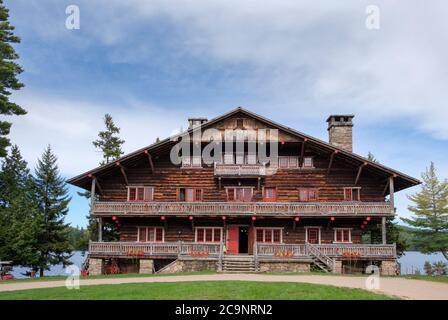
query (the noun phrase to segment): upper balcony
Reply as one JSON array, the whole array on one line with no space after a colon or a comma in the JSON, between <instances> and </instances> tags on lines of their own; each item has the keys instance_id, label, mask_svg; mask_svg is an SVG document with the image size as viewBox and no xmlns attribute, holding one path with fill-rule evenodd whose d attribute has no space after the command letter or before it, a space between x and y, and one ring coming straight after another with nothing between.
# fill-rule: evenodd
<instances>
[{"instance_id":1,"label":"upper balcony","mask_svg":"<svg viewBox=\"0 0 448 320\"><path fill-rule=\"evenodd\" d=\"M266 167L261 164L244 164L240 165L236 164L221 164L215 163L214 170L214 175L221 177L261 177L266 175Z\"/></svg>"},{"instance_id":2,"label":"upper balcony","mask_svg":"<svg viewBox=\"0 0 448 320\"><path fill-rule=\"evenodd\" d=\"M96 201L93 206L93 214L100 216L108 216L112 215L125 216L182 215L209 216L209 215L220 216L307 216L313 217L326 216L344 216L348 217L359 216L394 216L394 209L390 202L246 202L248 203L240 202L108 202Z\"/></svg>"}]
</instances>

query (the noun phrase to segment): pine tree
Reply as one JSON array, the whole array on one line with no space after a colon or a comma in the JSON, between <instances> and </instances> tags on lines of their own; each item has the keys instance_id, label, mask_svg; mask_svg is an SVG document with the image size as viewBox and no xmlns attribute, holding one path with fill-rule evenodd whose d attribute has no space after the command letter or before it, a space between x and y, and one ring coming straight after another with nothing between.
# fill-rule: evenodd
<instances>
[{"instance_id":1,"label":"pine tree","mask_svg":"<svg viewBox=\"0 0 448 320\"><path fill-rule=\"evenodd\" d=\"M108 163L114 160L119 158L123 153L121 147L125 141L120 139L118 135L120 132L120 128L116 126L110 114L105 114L104 118L104 122L106 127L106 131L100 131L98 135L99 139L93 141L93 145L101 150L104 160L100 163L103 165Z\"/></svg>"},{"instance_id":2,"label":"pine tree","mask_svg":"<svg viewBox=\"0 0 448 320\"><path fill-rule=\"evenodd\" d=\"M17 104L10 101L11 90L19 90L24 86L17 78L19 74L23 72L23 70L17 63L13 62L19 58L12 45L16 43L20 43L20 38L19 38L13 34L14 27L9 22L9 11L4 5L2 0L0 0L0 115L22 115L27 114L25 110ZM0 121L0 158L7 156L7 151L6 149L10 144L9 140L6 136L10 133L11 123L4 121Z\"/></svg>"},{"instance_id":3,"label":"pine tree","mask_svg":"<svg viewBox=\"0 0 448 320\"><path fill-rule=\"evenodd\" d=\"M71 251L69 240L69 232L68 225L64 223L64 219L68 212L68 205L71 199L68 195L68 191L65 184L65 180L60 176L59 170L57 164L57 158L53 153L49 145L39 160L35 172L35 178L36 190L39 207L39 215L41 227L40 233L38 239L38 250L40 253L40 258L37 266L42 277L45 270L48 270L51 265L63 264L65 266L70 264L69 260Z\"/></svg>"},{"instance_id":4,"label":"pine tree","mask_svg":"<svg viewBox=\"0 0 448 320\"><path fill-rule=\"evenodd\" d=\"M367 158L368 160L373 162L375 163L379 163L379 162L371 152L369 150Z\"/></svg>"},{"instance_id":5,"label":"pine tree","mask_svg":"<svg viewBox=\"0 0 448 320\"><path fill-rule=\"evenodd\" d=\"M95 147L100 148L103 156L103 161L99 163L101 166L119 158L123 153L121 147L125 141L119 138L120 129L114 124L111 114L106 114L104 117L104 122L106 127L106 131L100 131L98 135L99 139L94 141L93 144ZM98 223L95 217L89 214L87 217L88 221L88 226L87 228L90 240L97 241L98 231ZM117 239L118 235L113 224L104 224L103 239L111 241ZM79 195L90 199L90 191L86 191L84 192L78 192Z\"/></svg>"},{"instance_id":6,"label":"pine tree","mask_svg":"<svg viewBox=\"0 0 448 320\"><path fill-rule=\"evenodd\" d=\"M14 265L33 266L38 262L39 255L36 249L39 226L37 218L38 209L35 194L34 183L26 162L22 157L17 146L12 146L10 154L5 157L0 174L0 260L8 260L12 261Z\"/></svg>"},{"instance_id":7,"label":"pine tree","mask_svg":"<svg viewBox=\"0 0 448 320\"><path fill-rule=\"evenodd\" d=\"M414 216L409 219L403 218L402 220L411 226L411 231L415 236L414 242L420 249L423 253L430 253L441 252L448 261L448 180L440 182L437 176L434 163L431 162L430 166L422 176L423 183L421 191L408 197L414 204L408 207L409 211L413 212Z\"/></svg>"}]
</instances>

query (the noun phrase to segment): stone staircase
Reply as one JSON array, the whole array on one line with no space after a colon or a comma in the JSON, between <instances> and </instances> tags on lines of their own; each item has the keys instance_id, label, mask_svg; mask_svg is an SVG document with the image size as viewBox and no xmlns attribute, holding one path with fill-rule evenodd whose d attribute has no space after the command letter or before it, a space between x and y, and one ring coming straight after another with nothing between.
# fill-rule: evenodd
<instances>
[{"instance_id":1,"label":"stone staircase","mask_svg":"<svg viewBox=\"0 0 448 320\"><path fill-rule=\"evenodd\" d=\"M254 256L234 255L235 256L230 255L226 255L222 257L222 268L221 272L232 273L249 273L256 272L256 266Z\"/></svg>"}]
</instances>

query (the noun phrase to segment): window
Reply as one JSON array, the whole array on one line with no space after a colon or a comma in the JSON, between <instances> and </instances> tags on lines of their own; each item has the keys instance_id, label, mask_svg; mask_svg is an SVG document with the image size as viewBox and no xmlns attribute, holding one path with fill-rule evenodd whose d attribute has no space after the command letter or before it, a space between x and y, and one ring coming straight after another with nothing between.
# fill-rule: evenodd
<instances>
[{"instance_id":1,"label":"window","mask_svg":"<svg viewBox=\"0 0 448 320\"><path fill-rule=\"evenodd\" d=\"M300 189L299 192L299 201L304 202L318 201L318 191L314 189Z\"/></svg>"},{"instance_id":2,"label":"window","mask_svg":"<svg viewBox=\"0 0 448 320\"><path fill-rule=\"evenodd\" d=\"M222 228L204 227L197 227L195 230L195 241L198 242L207 242L211 243L214 242L218 242L218 243L222 241Z\"/></svg>"},{"instance_id":3,"label":"window","mask_svg":"<svg viewBox=\"0 0 448 320\"><path fill-rule=\"evenodd\" d=\"M137 227L137 241L140 242L164 242L164 228L160 227Z\"/></svg>"},{"instance_id":4,"label":"window","mask_svg":"<svg viewBox=\"0 0 448 320\"><path fill-rule=\"evenodd\" d=\"M227 191L227 195L228 201L243 202L251 202L252 200L253 192L252 188L247 187L243 187L241 188L228 188Z\"/></svg>"},{"instance_id":5,"label":"window","mask_svg":"<svg viewBox=\"0 0 448 320\"><path fill-rule=\"evenodd\" d=\"M235 159L235 163L238 165L242 165L244 164L245 156L244 158L244 153L237 153Z\"/></svg>"},{"instance_id":6,"label":"window","mask_svg":"<svg viewBox=\"0 0 448 320\"><path fill-rule=\"evenodd\" d=\"M182 167L185 168L201 168L202 166L202 160L201 156L186 156L182 157Z\"/></svg>"},{"instance_id":7,"label":"window","mask_svg":"<svg viewBox=\"0 0 448 320\"><path fill-rule=\"evenodd\" d=\"M351 229L347 228L336 228L338 229L334 229L334 242L351 242Z\"/></svg>"},{"instance_id":8,"label":"window","mask_svg":"<svg viewBox=\"0 0 448 320\"><path fill-rule=\"evenodd\" d=\"M275 202L277 201L277 197L276 188L269 187L265 187L267 188L264 188L263 199L264 202Z\"/></svg>"},{"instance_id":9,"label":"window","mask_svg":"<svg viewBox=\"0 0 448 320\"><path fill-rule=\"evenodd\" d=\"M234 164L234 155L231 153L225 153L224 156L224 164Z\"/></svg>"},{"instance_id":10,"label":"window","mask_svg":"<svg viewBox=\"0 0 448 320\"><path fill-rule=\"evenodd\" d=\"M345 188L344 191L344 200L347 201L360 201L360 188Z\"/></svg>"},{"instance_id":11,"label":"window","mask_svg":"<svg viewBox=\"0 0 448 320\"><path fill-rule=\"evenodd\" d=\"M201 202L202 200L202 189L188 188L183 188L179 189L178 201L185 202Z\"/></svg>"},{"instance_id":12,"label":"window","mask_svg":"<svg viewBox=\"0 0 448 320\"><path fill-rule=\"evenodd\" d=\"M256 241L262 243L282 243L282 231L284 231L280 228L257 228L256 231Z\"/></svg>"},{"instance_id":13,"label":"window","mask_svg":"<svg viewBox=\"0 0 448 320\"><path fill-rule=\"evenodd\" d=\"M247 157L247 164L251 165L255 165L257 162L257 158L256 154L248 154Z\"/></svg>"},{"instance_id":14,"label":"window","mask_svg":"<svg viewBox=\"0 0 448 320\"><path fill-rule=\"evenodd\" d=\"M311 157L304 157L303 160L303 168L313 168L314 166L313 162L313 158Z\"/></svg>"},{"instance_id":15,"label":"window","mask_svg":"<svg viewBox=\"0 0 448 320\"><path fill-rule=\"evenodd\" d=\"M312 244L319 244L320 242L320 228L316 227L308 227L310 228L306 228L306 242L308 242Z\"/></svg>"},{"instance_id":16,"label":"window","mask_svg":"<svg viewBox=\"0 0 448 320\"><path fill-rule=\"evenodd\" d=\"M128 187L128 201L131 202L146 202L153 201L154 195L154 188L152 187Z\"/></svg>"},{"instance_id":17,"label":"window","mask_svg":"<svg viewBox=\"0 0 448 320\"><path fill-rule=\"evenodd\" d=\"M279 166L280 168L297 169L299 166L298 156L279 156Z\"/></svg>"}]
</instances>

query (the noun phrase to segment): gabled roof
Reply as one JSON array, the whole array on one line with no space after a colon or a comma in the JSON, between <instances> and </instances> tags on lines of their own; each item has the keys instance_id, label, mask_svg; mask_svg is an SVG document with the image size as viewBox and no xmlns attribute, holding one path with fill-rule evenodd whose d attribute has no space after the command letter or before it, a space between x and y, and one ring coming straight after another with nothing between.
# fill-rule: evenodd
<instances>
[{"instance_id":1,"label":"gabled roof","mask_svg":"<svg viewBox=\"0 0 448 320\"><path fill-rule=\"evenodd\" d=\"M288 133L294 136L331 153L337 151L338 153L338 158L344 158L350 162L354 162L360 165L365 164L386 176L394 176L398 181L394 189L397 191L417 185L421 183L419 180L393 169L378 163L373 162L364 157L345 150L286 126L284 126L241 107L238 107L203 124L199 129L204 130L225 119L240 113L244 114L268 125ZM93 176L98 176L115 168L117 163L124 163L144 154L145 151L150 152L167 146L175 141L180 137L192 133L195 129L190 127L190 129L175 136L167 138L128 154L108 164L103 165L68 180L68 183L78 186L85 189L89 189L89 184Z\"/></svg>"}]
</instances>

